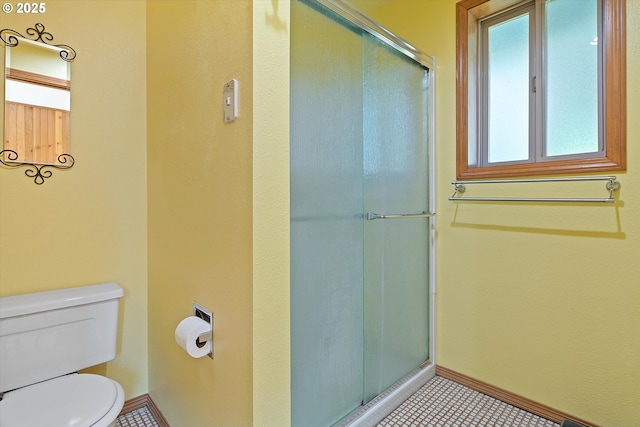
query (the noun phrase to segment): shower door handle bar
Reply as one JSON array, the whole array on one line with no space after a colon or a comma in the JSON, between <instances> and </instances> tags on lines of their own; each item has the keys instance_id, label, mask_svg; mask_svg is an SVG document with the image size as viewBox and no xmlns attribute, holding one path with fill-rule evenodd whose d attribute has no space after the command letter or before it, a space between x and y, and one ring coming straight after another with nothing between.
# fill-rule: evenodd
<instances>
[{"instance_id":1,"label":"shower door handle bar","mask_svg":"<svg viewBox=\"0 0 640 427\"><path fill-rule=\"evenodd\" d=\"M367 212L366 217L367 220L386 219L398 219L421 218L426 218L433 217L437 214L424 211L420 213L412 214L392 214L386 215L369 212Z\"/></svg>"}]
</instances>

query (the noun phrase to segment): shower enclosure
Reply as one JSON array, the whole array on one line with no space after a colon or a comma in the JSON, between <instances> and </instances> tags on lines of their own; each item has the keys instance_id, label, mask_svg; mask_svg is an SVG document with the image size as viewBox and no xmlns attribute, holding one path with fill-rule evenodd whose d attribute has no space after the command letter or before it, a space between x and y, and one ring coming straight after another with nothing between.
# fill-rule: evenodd
<instances>
[{"instance_id":1,"label":"shower enclosure","mask_svg":"<svg viewBox=\"0 0 640 427\"><path fill-rule=\"evenodd\" d=\"M291 360L292 426L331 426L361 412L367 403L398 382L417 375L432 361L430 291L433 274L433 179L431 143L432 127L432 59L384 30L344 2L337 1L297 0L291 2L291 179Z\"/></svg>"}]
</instances>

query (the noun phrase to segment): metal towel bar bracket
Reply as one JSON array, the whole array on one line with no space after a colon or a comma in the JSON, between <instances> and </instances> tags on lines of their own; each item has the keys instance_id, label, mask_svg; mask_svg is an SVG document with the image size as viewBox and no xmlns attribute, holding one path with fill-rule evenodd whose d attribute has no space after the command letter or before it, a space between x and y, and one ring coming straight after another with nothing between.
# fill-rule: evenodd
<instances>
[{"instance_id":1,"label":"metal towel bar bracket","mask_svg":"<svg viewBox=\"0 0 640 427\"><path fill-rule=\"evenodd\" d=\"M589 177L545 178L494 180L460 181L452 181L451 184L454 185L454 192L448 201L468 201L509 202L567 202L590 203L615 203L614 192L620 188L620 184L617 180L615 176L592 176ZM460 196L466 191L466 185L476 184L517 183L557 182L576 182L578 181L606 181L606 188L609 192L609 197L605 198L520 198L516 197L512 198L508 197L464 197Z\"/></svg>"}]
</instances>

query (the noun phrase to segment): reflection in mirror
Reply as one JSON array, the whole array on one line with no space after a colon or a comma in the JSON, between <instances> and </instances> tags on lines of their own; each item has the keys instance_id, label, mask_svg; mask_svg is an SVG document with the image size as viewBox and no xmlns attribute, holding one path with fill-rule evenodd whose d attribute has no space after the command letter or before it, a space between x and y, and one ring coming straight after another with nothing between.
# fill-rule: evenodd
<instances>
[{"instance_id":1,"label":"reflection in mirror","mask_svg":"<svg viewBox=\"0 0 640 427\"><path fill-rule=\"evenodd\" d=\"M5 97L5 137L4 148L16 151L22 162L50 164L55 164L59 155L69 153L69 129L70 93L69 64L60 58L58 48L20 38L17 46L6 48Z\"/></svg>"},{"instance_id":2,"label":"reflection in mirror","mask_svg":"<svg viewBox=\"0 0 640 427\"><path fill-rule=\"evenodd\" d=\"M18 32L8 29L0 30L0 37L5 45L5 111L3 156L0 160L5 166L32 164L34 169L26 171L27 175L35 178L36 183L40 184L51 175L50 171L40 172L44 167L67 168L72 166L74 161L69 149L70 103L70 63L75 57L75 51L67 45L52 45L48 43L54 38L50 33L45 32L43 24L36 24L35 28L30 28L25 32L35 39L28 39Z\"/></svg>"}]
</instances>

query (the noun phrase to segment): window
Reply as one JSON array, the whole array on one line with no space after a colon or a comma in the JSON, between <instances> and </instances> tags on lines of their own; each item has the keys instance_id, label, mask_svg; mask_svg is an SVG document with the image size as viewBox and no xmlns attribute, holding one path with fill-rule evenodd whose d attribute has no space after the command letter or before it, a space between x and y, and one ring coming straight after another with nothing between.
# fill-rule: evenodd
<instances>
[{"instance_id":1,"label":"window","mask_svg":"<svg viewBox=\"0 0 640 427\"><path fill-rule=\"evenodd\" d=\"M625 0L462 0L457 5L457 179L493 178L531 175L613 171L626 169L626 103Z\"/></svg>"}]
</instances>

